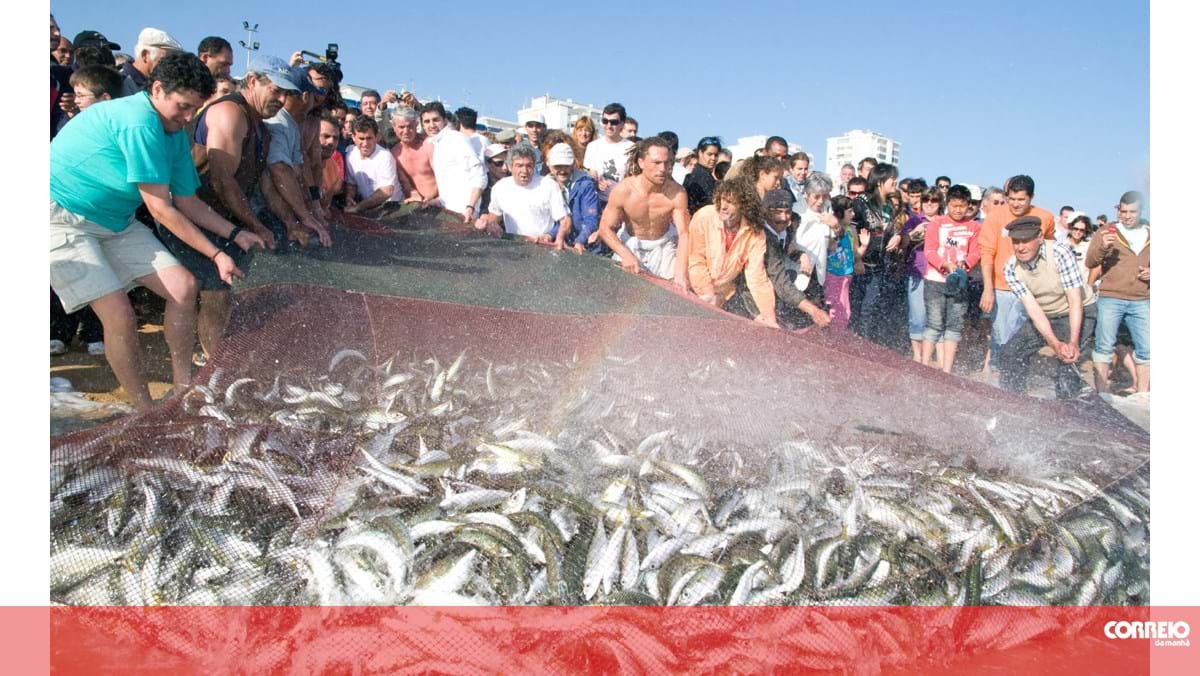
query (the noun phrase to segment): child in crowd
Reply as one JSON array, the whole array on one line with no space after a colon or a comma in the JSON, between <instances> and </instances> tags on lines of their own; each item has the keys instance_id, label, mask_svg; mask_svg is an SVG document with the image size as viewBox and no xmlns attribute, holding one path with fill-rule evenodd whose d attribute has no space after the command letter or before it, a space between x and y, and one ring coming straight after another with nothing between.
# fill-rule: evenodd
<instances>
[{"instance_id":1,"label":"child in crowd","mask_svg":"<svg viewBox=\"0 0 1200 676\"><path fill-rule=\"evenodd\" d=\"M70 83L75 93L75 102L80 111L98 102L119 98L121 94L123 81L121 75L110 68L104 66L95 65L82 68L73 73L70 78Z\"/></svg>"},{"instance_id":2,"label":"child in crowd","mask_svg":"<svg viewBox=\"0 0 1200 676\"><path fill-rule=\"evenodd\" d=\"M853 233L850 223L853 217L850 198L841 195L833 197L831 204L831 211L838 221L838 226L832 229L826 264L825 294L830 310L830 317L834 325L844 329L848 328L851 313L849 293L851 281L855 270L856 254Z\"/></svg>"},{"instance_id":3,"label":"child in crowd","mask_svg":"<svg viewBox=\"0 0 1200 676\"><path fill-rule=\"evenodd\" d=\"M951 374L967 308L967 271L976 265L980 259L978 242L981 224L967 217L971 195L969 189L961 185L954 185L947 191L947 214L935 217L927 224L924 248L926 260L925 285L924 291L926 322L921 361L926 365L931 365L935 344L944 340L942 355L942 371Z\"/></svg>"}]
</instances>

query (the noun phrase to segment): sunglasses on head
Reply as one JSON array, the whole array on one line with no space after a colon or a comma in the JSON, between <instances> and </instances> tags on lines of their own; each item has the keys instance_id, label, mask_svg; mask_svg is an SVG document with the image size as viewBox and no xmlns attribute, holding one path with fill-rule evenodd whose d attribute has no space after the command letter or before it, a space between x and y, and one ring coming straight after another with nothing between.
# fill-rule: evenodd
<instances>
[{"instance_id":1,"label":"sunglasses on head","mask_svg":"<svg viewBox=\"0 0 1200 676\"><path fill-rule=\"evenodd\" d=\"M720 141L715 137L710 136L703 138L699 141L698 146L703 147L701 146L715 145L720 147Z\"/></svg>"}]
</instances>

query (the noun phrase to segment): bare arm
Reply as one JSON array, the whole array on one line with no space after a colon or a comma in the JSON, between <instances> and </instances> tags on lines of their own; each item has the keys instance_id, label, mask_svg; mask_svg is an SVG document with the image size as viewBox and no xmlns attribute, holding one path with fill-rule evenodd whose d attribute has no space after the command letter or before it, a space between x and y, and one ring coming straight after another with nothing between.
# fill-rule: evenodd
<instances>
[{"instance_id":1,"label":"bare arm","mask_svg":"<svg viewBox=\"0 0 1200 676\"><path fill-rule=\"evenodd\" d=\"M396 188L392 185L385 185L376 189L374 193L366 199L357 203L356 207L346 209L352 213L368 210L382 204L390 199Z\"/></svg>"},{"instance_id":2,"label":"bare arm","mask_svg":"<svg viewBox=\"0 0 1200 676\"><path fill-rule=\"evenodd\" d=\"M217 268L222 280L229 284L234 277L242 278L242 274L231 258L207 239L184 213L173 204L168 185L139 183L138 188L143 200L154 219L160 223L187 245L209 258ZM223 233L228 235L233 225L221 219L229 228Z\"/></svg>"},{"instance_id":3,"label":"bare arm","mask_svg":"<svg viewBox=\"0 0 1200 676\"><path fill-rule=\"evenodd\" d=\"M641 262L621 241L616 231L620 224L624 223L627 218L624 208L624 202L628 196L629 188L627 184L621 182L613 189L600 221L599 230L600 238L619 257L622 267L627 271L635 274L642 270Z\"/></svg>"},{"instance_id":4,"label":"bare arm","mask_svg":"<svg viewBox=\"0 0 1200 676\"><path fill-rule=\"evenodd\" d=\"M276 188L283 199L291 209L300 224L316 233L322 244L329 247L329 235L323 224L317 221L309 210L309 206L301 189L299 170L290 166L283 162L276 162L268 166Z\"/></svg>"},{"instance_id":5,"label":"bare arm","mask_svg":"<svg viewBox=\"0 0 1200 676\"><path fill-rule=\"evenodd\" d=\"M274 248L274 238L269 229L258 219L236 179L235 175L240 163L241 147L248 132L245 116L241 114L236 104L230 101L218 104L209 110L207 117L209 123L206 146L209 174L212 185L222 202L236 218L253 232L261 237L269 248Z\"/></svg>"},{"instance_id":6,"label":"bare arm","mask_svg":"<svg viewBox=\"0 0 1200 676\"><path fill-rule=\"evenodd\" d=\"M686 293L689 289L687 254L689 250L690 238L689 239L690 215L687 205L687 196L685 191L679 188L673 198L672 221L676 228L678 237L674 279L674 283Z\"/></svg>"},{"instance_id":7,"label":"bare arm","mask_svg":"<svg viewBox=\"0 0 1200 676\"><path fill-rule=\"evenodd\" d=\"M1027 293L1019 297L1031 322L1048 346L1052 347L1057 353L1063 344L1054 333L1048 318L1034 299L1032 293Z\"/></svg>"}]
</instances>

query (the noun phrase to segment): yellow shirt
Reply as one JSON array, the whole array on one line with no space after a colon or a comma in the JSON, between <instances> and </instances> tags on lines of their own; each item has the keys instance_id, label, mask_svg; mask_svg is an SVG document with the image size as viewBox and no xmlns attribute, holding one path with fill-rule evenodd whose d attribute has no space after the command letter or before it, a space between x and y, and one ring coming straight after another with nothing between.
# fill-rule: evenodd
<instances>
[{"instance_id":1,"label":"yellow shirt","mask_svg":"<svg viewBox=\"0 0 1200 676\"><path fill-rule=\"evenodd\" d=\"M737 231L727 251L724 242L724 225L714 205L708 205L697 211L691 220L689 230L688 275L690 284L698 295L715 295L722 306L734 293L738 276L744 272L748 288L764 319L775 320L775 293L765 269L766 242L763 232L753 230L744 223Z\"/></svg>"}]
</instances>

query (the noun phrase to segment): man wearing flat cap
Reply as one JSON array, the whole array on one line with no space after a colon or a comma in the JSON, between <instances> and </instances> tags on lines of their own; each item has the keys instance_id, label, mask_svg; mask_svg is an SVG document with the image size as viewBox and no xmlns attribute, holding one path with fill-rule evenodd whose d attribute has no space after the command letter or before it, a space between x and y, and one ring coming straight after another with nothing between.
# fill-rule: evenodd
<instances>
[{"instance_id":1,"label":"man wearing flat cap","mask_svg":"<svg viewBox=\"0 0 1200 676\"><path fill-rule=\"evenodd\" d=\"M1028 315L1028 319L1016 332L998 356L1002 388L1020 392L1025 391L1027 374L1034 355L1045 345L1053 349L1057 359L1055 379L1056 396L1060 399L1077 398L1083 389L1083 383L1077 366L1083 354L1089 351L1095 328L1096 310L1094 293L1082 278L1071 248L1066 244L1044 239L1044 223L1040 217L1021 217L1007 225L1014 252L1002 269L1006 282Z\"/></svg>"},{"instance_id":2,"label":"man wearing flat cap","mask_svg":"<svg viewBox=\"0 0 1200 676\"><path fill-rule=\"evenodd\" d=\"M812 325L827 326L831 320L825 309L823 288L814 270L811 275L803 272L799 258L807 252L796 240L795 218L793 213L794 197L789 190L781 188L768 191L762 200L769 216L764 228L766 247L764 262L767 275L775 292L777 321L781 328L794 329ZM743 273L738 282L738 289L733 299L724 306L726 310L752 318L760 314ZM829 232L827 227L820 245L827 246Z\"/></svg>"},{"instance_id":3,"label":"man wearing flat cap","mask_svg":"<svg viewBox=\"0 0 1200 676\"><path fill-rule=\"evenodd\" d=\"M124 64L121 69L121 73L124 77L123 96L129 96L142 91L147 87L151 73L160 59L170 53L182 53L186 51L180 43L164 31L147 26L139 34L133 55L133 61Z\"/></svg>"}]
</instances>

